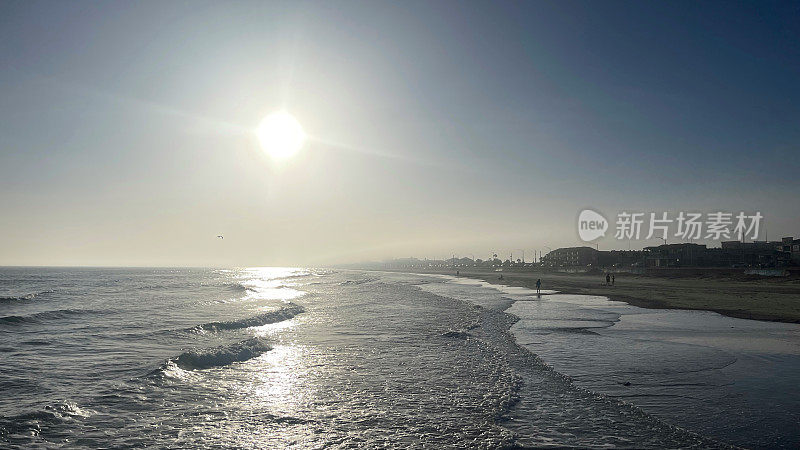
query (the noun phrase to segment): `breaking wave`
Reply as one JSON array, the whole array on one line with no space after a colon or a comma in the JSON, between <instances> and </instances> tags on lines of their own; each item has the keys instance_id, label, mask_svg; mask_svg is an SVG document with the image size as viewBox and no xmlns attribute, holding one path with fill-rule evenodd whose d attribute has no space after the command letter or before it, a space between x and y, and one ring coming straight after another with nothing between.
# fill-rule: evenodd
<instances>
[{"instance_id":1,"label":"breaking wave","mask_svg":"<svg viewBox=\"0 0 800 450\"><path fill-rule=\"evenodd\" d=\"M255 291L255 289L251 288L239 283L225 283L221 286L227 289L231 290L235 292L240 292Z\"/></svg>"},{"instance_id":2,"label":"breaking wave","mask_svg":"<svg viewBox=\"0 0 800 450\"><path fill-rule=\"evenodd\" d=\"M304 308L291 302L289 305L277 310L268 312L247 318L230 321L212 322L199 325L191 328L190 331L211 331L232 330L260 326L268 324L275 323L290 319L303 312Z\"/></svg>"},{"instance_id":3,"label":"breaking wave","mask_svg":"<svg viewBox=\"0 0 800 450\"><path fill-rule=\"evenodd\" d=\"M157 370L153 374L163 374L169 371L173 365L184 370L193 370L204 369L229 365L233 363L245 361L259 356L272 348L264 338L254 337L229 345L205 349L198 349L185 352L176 357L169 360Z\"/></svg>"},{"instance_id":4,"label":"breaking wave","mask_svg":"<svg viewBox=\"0 0 800 450\"><path fill-rule=\"evenodd\" d=\"M47 291L36 292L28 294L15 296L0 296L0 304L4 303L8 303L20 301L24 301L31 300L41 295L51 293L55 290L45 290Z\"/></svg>"},{"instance_id":5,"label":"breaking wave","mask_svg":"<svg viewBox=\"0 0 800 450\"><path fill-rule=\"evenodd\" d=\"M47 405L43 409L29 412L9 417L0 416L0 437L9 433L19 433L28 430L39 430L41 424L45 424L77 419L86 418L96 413L95 411L81 408L74 402L65 401L54 405Z\"/></svg>"}]
</instances>

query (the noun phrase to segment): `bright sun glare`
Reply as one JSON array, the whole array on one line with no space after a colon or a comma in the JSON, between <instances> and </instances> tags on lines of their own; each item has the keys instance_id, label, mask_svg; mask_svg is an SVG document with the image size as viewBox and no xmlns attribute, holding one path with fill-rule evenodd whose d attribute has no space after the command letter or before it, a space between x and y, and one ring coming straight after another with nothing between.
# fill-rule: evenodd
<instances>
[{"instance_id":1,"label":"bright sun glare","mask_svg":"<svg viewBox=\"0 0 800 450\"><path fill-rule=\"evenodd\" d=\"M281 111L270 114L263 119L257 128L256 133L263 149L266 153L275 158L282 159L290 157L299 151L305 141L306 135L298 121L290 114L284 111Z\"/></svg>"}]
</instances>

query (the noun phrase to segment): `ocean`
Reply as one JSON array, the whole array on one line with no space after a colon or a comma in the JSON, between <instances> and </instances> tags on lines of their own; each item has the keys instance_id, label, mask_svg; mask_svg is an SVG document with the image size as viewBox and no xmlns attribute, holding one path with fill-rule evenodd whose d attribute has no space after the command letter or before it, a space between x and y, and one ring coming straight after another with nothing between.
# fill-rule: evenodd
<instances>
[{"instance_id":1,"label":"ocean","mask_svg":"<svg viewBox=\"0 0 800 450\"><path fill-rule=\"evenodd\" d=\"M541 296L527 290L444 276L302 268L197 269L96 268L0 268L0 448L164 448L331 448L420 447L449 448L593 447L655 448L796 447L800 444L800 393L798 387L800 336L799 326L733 319L706 312L645 310L599 297L565 295L545 290Z\"/></svg>"}]
</instances>

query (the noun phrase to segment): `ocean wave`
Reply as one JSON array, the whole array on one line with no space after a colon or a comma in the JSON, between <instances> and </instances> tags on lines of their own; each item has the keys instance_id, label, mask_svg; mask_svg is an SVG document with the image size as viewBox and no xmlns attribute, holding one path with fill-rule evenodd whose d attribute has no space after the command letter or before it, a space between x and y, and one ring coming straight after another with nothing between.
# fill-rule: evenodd
<instances>
[{"instance_id":1,"label":"ocean wave","mask_svg":"<svg viewBox=\"0 0 800 450\"><path fill-rule=\"evenodd\" d=\"M35 339L33 340L29 340L20 342L20 345L33 346L46 346L51 345L54 343L53 342L46 340L39 340Z\"/></svg>"},{"instance_id":2,"label":"ocean wave","mask_svg":"<svg viewBox=\"0 0 800 450\"><path fill-rule=\"evenodd\" d=\"M176 357L169 360L158 369L150 374L158 376L162 375L169 376L176 368L188 371L224 366L237 362L245 361L259 356L272 348L264 338L254 337L229 345L205 349L197 349L185 352Z\"/></svg>"},{"instance_id":3,"label":"ocean wave","mask_svg":"<svg viewBox=\"0 0 800 450\"><path fill-rule=\"evenodd\" d=\"M224 283L220 286L222 287L231 290L235 292L249 292L247 291L253 292L256 290L252 288L239 283Z\"/></svg>"},{"instance_id":4,"label":"ocean wave","mask_svg":"<svg viewBox=\"0 0 800 450\"><path fill-rule=\"evenodd\" d=\"M303 312L304 312L304 307L291 303L289 305L277 310L268 312L247 318L230 321L212 322L203 324L190 328L190 331L211 331L232 330L260 326L268 324L275 323L290 319Z\"/></svg>"},{"instance_id":5,"label":"ocean wave","mask_svg":"<svg viewBox=\"0 0 800 450\"><path fill-rule=\"evenodd\" d=\"M297 273L284 276L275 277L274 279L287 279L300 278L312 276L323 276L314 273L304 272L299 272L301 273Z\"/></svg>"},{"instance_id":6,"label":"ocean wave","mask_svg":"<svg viewBox=\"0 0 800 450\"><path fill-rule=\"evenodd\" d=\"M95 312L91 310L81 310L66 309L60 310L48 311L21 316L17 315L13 315L0 317L0 324L11 325L18 325L28 323L39 323L45 321L65 318L70 316L83 315Z\"/></svg>"},{"instance_id":7,"label":"ocean wave","mask_svg":"<svg viewBox=\"0 0 800 450\"><path fill-rule=\"evenodd\" d=\"M250 292L255 291L255 289L237 282L199 282L201 283L187 281L185 282L165 282L161 283L145 284L133 287L132 289L141 290L171 290L207 288L213 288L226 290L234 292Z\"/></svg>"},{"instance_id":8,"label":"ocean wave","mask_svg":"<svg viewBox=\"0 0 800 450\"><path fill-rule=\"evenodd\" d=\"M30 429L39 430L39 424L59 422L90 417L95 411L81 408L74 402L65 401L52 405L48 405L40 410L32 411L13 416L7 417L0 416L0 436L2 436L4 429L6 433L18 433Z\"/></svg>"},{"instance_id":9,"label":"ocean wave","mask_svg":"<svg viewBox=\"0 0 800 450\"><path fill-rule=\"evenodd\" d=\"M0 304L20 301L24 301L31 300L41 295L42 295L54 292L54 290L46 290L44 291L36 292L22 295L0 296Z\"/></svg>"}]
</instances>

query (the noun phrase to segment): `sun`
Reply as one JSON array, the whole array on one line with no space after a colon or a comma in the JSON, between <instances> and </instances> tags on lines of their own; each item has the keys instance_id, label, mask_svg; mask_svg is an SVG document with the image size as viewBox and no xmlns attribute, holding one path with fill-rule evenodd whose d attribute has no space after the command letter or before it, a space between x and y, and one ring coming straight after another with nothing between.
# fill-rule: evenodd
<instances>
[{"instance_id":1,"label":"sun","mask_svg":"<svg viewBox=\"0 0 800 450\"><path fill-rule=\"evenodd\" d=\"M301 149L306 138L306 135L298 121L290 114L284 111L280 111L268 115L261 122L256 130L256 134L265 152L274 158L281 159L289 158L295 154Z\"/></svg>"}]
</instances>

